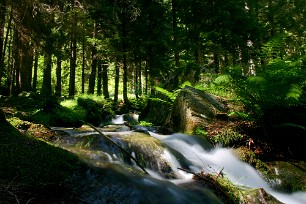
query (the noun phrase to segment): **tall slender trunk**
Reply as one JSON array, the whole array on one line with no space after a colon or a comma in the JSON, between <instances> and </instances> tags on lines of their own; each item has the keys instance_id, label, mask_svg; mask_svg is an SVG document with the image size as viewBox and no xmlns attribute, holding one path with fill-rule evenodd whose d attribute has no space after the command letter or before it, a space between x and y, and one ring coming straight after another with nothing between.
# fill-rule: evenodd
<instances>
[{"instance_id":1,"label":"tall slender trunk","mask_svg":"<svg viewBox=\"0 0 306 204\"><path fill-rule=\"evenodd\" d=\"M142 62L140 57L139 61L138 74L139 82L138 80L139 92L140 97L142 94Z\"/></svg>"},{"instance_id":2,"label":"tall slender trunk","mask_svg":"<svg viewBox=\"0 0 306 204\"><path fill-rule=\"evenodd\" d=\"M108 99L109 98L108 83L108 65L107 63L103 63L102 66L102 71L103 87L103 94L105 99Z\"/></svg>"},{"instance_id":3,"label":"tall slender trunk","mask_svg":"<svg viewBox=\"0 0 306 204\"><path fill-rule=\"evenodd\" d=\"M1 89L1 84L2 74L4 67L4 49L5 49L3 45L4 43L4 29L5 25L6 7L6 0L2 0L0 4L0 87Z\"/></svg>"},{"instance_id":4,"label":"tall slender trunk","mask_svg":"<svg viewBox=\"0 0 306 204\"><path fill-rule=\"evenodd\" d=\"M13 93L14 94L18 94L20 91L20 79L19 75L20 69L20 58L19 49L20 44L19 40L20 38L19 33L15 24L14 30L13 53L13 65L14 73L15 89Z\"/></svg>"},{"instance_id":5,"label":"tall slender trunk","mask_svg":"<svg viewBox=\"0 0 306 204\"><path fill-rule=\"evenodd\" d=\"M102 65L100 60L98 64L97 68L98 66L98 70L97 85L97 95L100 96L102 95Z\"/></svg>"},{"instance_id":6,"label":"tall slender trunk","mask_svg":"<svg viewBox=\"0 0 306 204\"><path fill-rule=\"evenodd\" d=\"M145 93L147 96L148 92L148 63L146 60L145 73Z\"/></svg>"},{"instance_id":7,"label":"tall slender trunk","mask_svg":"<svg viewBox=\"0 0 306 204\"><path fill-rule=\"evenodd\" d=\"M71 52L70 65L70 69L69 92L69 96L72 97L75 95L75 83L76 65L76 60L77 48L77 44L76 37L74 33L72 33L71 46Z\"/></svg>"},{"instance_id":8,"label":"tall slender trunk","mask_svg":"<svg viewBox=\"0 0 306 204\"><path fill-rule=\"evenodd\" d=\"M42 93L46 95L51 95L52 93L51 80L52 62L52 54L48 51L46 51L44 57L44 65L43 78L43 82Z\"/></svg>"},{"instance_id":9,"label":"tall slender trunk","mask_svg":"<svg viewBox=\"0 0 306 204\"><path fill-rule=\"evenodd\" d=\"M35 51L34 64L34 68L33 73L34 71L33 76L33 83L32 88L36 93L37 87L37 80L38 64L39 50L37 47Z\"/></svg>"},{"instance_id":10,"label":"tall slender trunk","mask_svg":"<svg viewBox=\"0 0 306 204\"><path fill-rule=\"evenodd\" d=\"M115 83L114 98L114 102L117 102L118 100L119 85L120 73L119 61L117 57L116 59L115 68Z\"/></svg>"},{"instance_id":11,"label":"tall slender trunk","mask_svg":"<svg viewBox=\"0 0 306 204\"><path fill-rule=\"evenodd\" d=\"M81 83L82 89L81 87L82 91L82 94L86 93L85 92L85 62L86 64L85 59L85 34L83 35L82 44L82 83L81 81L82 85ZM84 33L86 32L84 31L83 31Z\"/></svg>"},{"instance_id":12,"label":"tall slender trunk","mask_svg":"<svg viewBox=\"0 0 306 204\"><path fill-rule=\"evenodd\" d=\"M21 91L30 91L31 89L32 76L33 60L33 49L30 43L30 41L29 37L23 36L21 39L21 47L20 45L21 51L20 49L21 57L20 75L20 79Z\"/></svg>"},{"instance_id":13,"label":"tall slender trunk","mask_svg":"<svg viewBox=\"0 0 306 204\"><path fill-rule=\"evenodd\" d=\"M55 92L56 96L60 97L62 93L61 89L62 87L61 82L62 78L61 80L62 76L61 78L62 66L62 57L60 54L57 58L56 69L56 88Z\"/></svg>"},{"instance_id":14,"label":"tall slender trunk","mask_svg":"<svg viewBox=\"0 0 306 204\"><path fill-rule=\"evenodd\" d=\"M134 68L135 78L134 87L135 97L138 99L139 98L138 91L139 93L138 88L139 90L138 85L138 65L137 60L138 62L136 55L134 60L135 60L134 64L135 62L135 70Z\"/></svg>"},{"instance_id":15,"label":"tall slender trunk","mask_svg":"<svg viewBox=\"0 0 306 204\"><path fill-rule=\"evenodd\" d=\"M92 46L92 60L91 71L89 79L89 86L88 93L90 94L94 94L95 81L96 77L97 61L98 60L97 57L97 51L96 44L95 42ZM94 26L93 39L95 39L96 38L97 26L95 22Z\"/></svg>"},{"instance_id":16,"label":"tall slender trunk","mask_svg":"<svg viewBox=\"0 0 306 204\"><path fill-rule=\"evenodd\" d=\"M126 20L123 16L122 23L122 42L123 60L123 98L125 103L128 104L129 104L128 95L128 89L127 87L128 81L127 74L128 76L127 65L127 44L126 40L127 34L127 25Z\"/></svg>"},{"instance_id":17,"label":"tall slender trunk","mask_svg":"<svg viewBox=\"0 0 306 204\"><path fill-rule=\"evenodd\" d=\"M177 23L177 7L176 0L172 0L172 19L173 35L173 46L174 54L175 64L178 68L179 64L179 55L178 44L178 40Z\"/></svg>"}]
</instances>

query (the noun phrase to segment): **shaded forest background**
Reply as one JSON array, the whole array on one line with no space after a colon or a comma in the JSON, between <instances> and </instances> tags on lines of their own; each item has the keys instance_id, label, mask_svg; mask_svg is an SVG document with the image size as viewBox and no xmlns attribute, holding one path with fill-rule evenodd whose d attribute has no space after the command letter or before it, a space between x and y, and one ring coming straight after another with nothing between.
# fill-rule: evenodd
<instances>
[{"instance_id":1,"label":"shaded forest background","mask_svg":"<svg viewBox=\"0 0 306 204\"><path fill-rule=\"evenodd\" d=\"M301 95L305 83L300 72L305 73L305 45L306 5L303 0L249 0L245 1L237 0L222 1L218 0L100 0L70 0L66 1L54 0L2 0L0 4L0 86L2 95L16 95L22 92L32 91L48 95L69 96L84 93L102 95L106 98L113 97L115 102L122 96L127 104L131 93L137 97L150 93L156 85L172 90L178 88L185 80L194 84L203 78L203 73L228 74L236 76L235 80L272 72L279 77L272 80L279 80L288 75L293 83L286 83L283 92Z\"/></svg>"}]
</instances>

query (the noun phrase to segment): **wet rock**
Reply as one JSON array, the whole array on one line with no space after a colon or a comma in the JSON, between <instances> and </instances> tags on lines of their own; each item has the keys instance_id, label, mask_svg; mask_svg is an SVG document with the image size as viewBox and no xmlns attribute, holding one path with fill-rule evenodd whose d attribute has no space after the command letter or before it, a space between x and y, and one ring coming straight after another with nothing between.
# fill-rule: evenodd
<instances>
[{"instance_id":1,"label":"wet rock","mask_svg":"<svg viewBox=\"0 0 306 204\"><path fill-rule=\"evenodd\" d=\"M252 189L244 192L243 198L244 202L244 203L253 204L264 203L275 204L279 204L283 203L279 201L271 195L267 193L264 189L260 188L258 189Z\"/></svg>"}]
</instances>

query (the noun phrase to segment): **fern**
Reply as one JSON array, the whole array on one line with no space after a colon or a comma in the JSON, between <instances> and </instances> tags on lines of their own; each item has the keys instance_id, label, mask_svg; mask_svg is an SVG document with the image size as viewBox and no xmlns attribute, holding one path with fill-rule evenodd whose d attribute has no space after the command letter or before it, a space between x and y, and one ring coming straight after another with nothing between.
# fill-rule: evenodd
<instances>
[{"instance_id":1,"label":"fern","mask_svg":"<svg viewBox=\"0 0 306 204\"><path fill-rule=\"evenodd\" d=\"M173 103L176 98L177 94L178 93L167 91L167 90L160 87L156 87L158 86L154 87L155 90L160 93L164 95L165 96L167 96Z\"/></svg>"},{"instance_id":2,"label":"fern","mask_svg":"<svg viewBox=\"0 0 306 204\"><path fill-rule=\"evenodd\" d=\"M284 50L286 45L285 42L289 35L288 33L280 33L272 38L266 43L262 46L262 57L268 59L280 59Z\"/></svg>"}]
</instances>

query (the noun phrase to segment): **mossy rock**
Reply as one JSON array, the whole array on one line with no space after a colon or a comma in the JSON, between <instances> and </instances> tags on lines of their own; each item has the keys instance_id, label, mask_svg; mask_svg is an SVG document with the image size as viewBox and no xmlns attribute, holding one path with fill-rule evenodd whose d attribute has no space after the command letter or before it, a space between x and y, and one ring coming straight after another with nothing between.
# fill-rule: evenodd
<instances>
[{"instance_id":1,"label":"mossy rock","mask_svg":"<svg viewBox=\"0 0 306 204\"><path fill-rule=\"evenodd\" d=\"M302 191L306 191L306 162L302 161L293 161L289 162L283 161L276 161L274 162L267 162L266 164L272 173L271 172L270 177L271 181L279 181L273 183L275 188L279 190L291 192Z\"/></svg>"},{"instance_id":2,"label":"mossy rock","mask_svg":"<svg viewBox=\"0 0 306 204\"><path fill-rule=\"evenodd\" d=\"M0 108L0 122L5 122L6 120L6 118L4 113Z\"/></svg>"},{"instance_id":3,"label":"mossy rock","mask_svg":"<svg viewBox=\"0 0 306 204\"><path fill-rule=\"evenodd\" d=\"M142 166L151 168L152 169L162 175L166 178L176 178L175 174L171 167L169 163L162 158L162 154L163 154L165 150L160 141L146 134L137 132L131 135L123 137L122 140L126 142L127 143L130 150L131 151L135 152L136 156L136 159L140 162Z\"/></svg>"},{"instance_id":4,"label":"mossy rock","mask_svg":"<svg viewBox=\"0 0 306 204\"><path fill-rule=\"evenodd\" d=\"M272 172L271 173L270 169L264 162L257 158L256 154L251 150L246 147L242 146L241 147L234 149L234 151L235 155L243 161L249 164L255 168L267 179L269 179L270 176Z\"/></svg>"},{"instance_id":5,"label":"mossy rock","mask_svg":"<svg viewBox=\"0 0 306 204\"><path fill-rule=\"evenodd\" d=\"M194 132L197 127L204 127L214 120L219 112L227 112L225 105L220 102L217 97L202 91L195 89L191 87L185 86L180 92L175 100L172 108L171 119L171 123L172 129L176 132L185 132L190 133Z\"/></svg>"},{"instance_id":6,"label":"mossy rock","mask_svg":"<svg viewBox=\"0 0 306 204\"><path fill-rule=\"evenodd\" d=\"M139 116L139 121L145 121L155 124L153 125L161 126L165 124L171 112L171 105L165 102L158 100L154 100L150 99L152 100L148 100L146 107L142 110Z\"/></svg>"}]
</instances>

